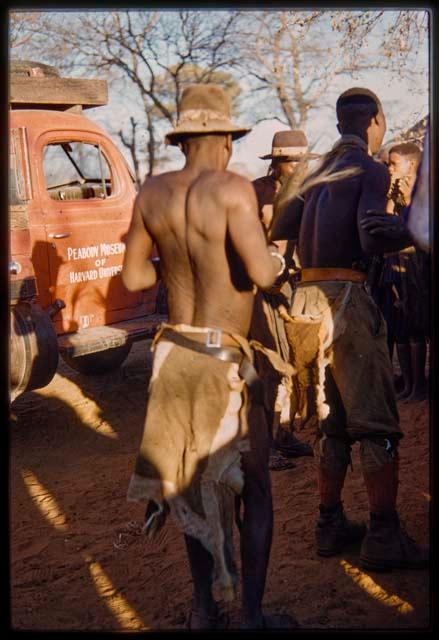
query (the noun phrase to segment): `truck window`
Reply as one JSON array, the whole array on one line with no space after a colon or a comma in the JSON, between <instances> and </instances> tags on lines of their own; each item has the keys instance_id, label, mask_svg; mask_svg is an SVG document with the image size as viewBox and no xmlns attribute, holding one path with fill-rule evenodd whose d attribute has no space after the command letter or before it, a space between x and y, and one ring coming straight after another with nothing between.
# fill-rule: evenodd
<instances>
[{"instance_id":1,"label":"truck window","mask_svg":"<svg viewBox=\"0 0 439 640\"><path fill-rule=\"evenodd\" d=\"M47 145L44 150L43 163L46 186L50 198L57 200L73 200L95 198L108 198L112 192L112 182L110 169L107 161L99 145L81 142L72 142L62 141Z\"/></svg>"},{"instance_id":2,"label":"truck window","mask_svg":"<svg viewBox=\"0 0 439 640\"><path fill-rule=\"evenodd\" d=\"M18 178L17 174L18 168L16 164L16 159L15 154L10 153L9 174L9 205L15 205L23 203L23 198L20 196Z\"/></svg>"},{"instance_id":3,"label":"truck window","mask_svg":"<svg viewBox=\"0 0 439 640\"><path fill-rule=\"evenodd\" d=\"M9 197L9 205L22 205L31 199L31 191L30 176L27 152L26 132L24 127L12 128L9 140L9 179L8 183Z\"/></svg>"}]
</instances>

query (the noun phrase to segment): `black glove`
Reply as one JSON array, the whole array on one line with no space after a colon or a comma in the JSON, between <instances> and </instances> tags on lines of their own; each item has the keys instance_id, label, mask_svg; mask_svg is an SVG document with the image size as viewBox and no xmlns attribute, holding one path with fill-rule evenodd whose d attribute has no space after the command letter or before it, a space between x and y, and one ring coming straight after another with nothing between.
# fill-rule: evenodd
<instances>
[{"instance_id":1,"label":"black glove","mask_svg":"<svg viewBox=\"0 0 439 640\"><path fill-rule=\"evenodd\" d=\"M367 210L367 217L361 220L360 224L363 229L374 236L378 236L406 244L407 246L414 243L411 234L402 218L398 215L392 215L384 212L373 210Z\"/></svg>"}]
</instances>

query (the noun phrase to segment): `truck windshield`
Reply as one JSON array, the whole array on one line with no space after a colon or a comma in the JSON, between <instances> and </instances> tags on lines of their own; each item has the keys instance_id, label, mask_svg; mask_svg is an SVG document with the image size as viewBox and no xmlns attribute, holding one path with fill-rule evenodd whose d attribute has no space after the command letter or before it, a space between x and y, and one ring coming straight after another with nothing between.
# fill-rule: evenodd
<instances>
[{"instance_id":1,"label":"truck windshield","mask_svg":"<svg viewBox=\"0 0 439 640\"><path fill-rule=\"evenodd\" d=\"M110 168L100 146L82 142L62 141L47 145L44 150L43 162L46 185L49 194L52 199L63 200L97 198L106 198L112 194L112 184Z\"/></svg>"}]
</instances>

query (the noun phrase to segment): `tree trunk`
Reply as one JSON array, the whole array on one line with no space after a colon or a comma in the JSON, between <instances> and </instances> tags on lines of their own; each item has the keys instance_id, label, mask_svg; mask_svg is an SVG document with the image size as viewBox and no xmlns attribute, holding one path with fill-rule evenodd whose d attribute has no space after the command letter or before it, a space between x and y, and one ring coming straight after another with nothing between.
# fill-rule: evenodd
<instances>
[{"instance_id":1,"label":"tree trunk","mask_svg":"<svg viewBox=\"0 0 439 640\"><path fill-rule=\"evenodd\" d=\"M147 115L148 129L149 138L147 147L148 149L148 170L147 175L152 176L154 171L155 163L155 141L153 121L151 117L151 114L148 110L146 114Z\"/></svg>"}]
</instances>

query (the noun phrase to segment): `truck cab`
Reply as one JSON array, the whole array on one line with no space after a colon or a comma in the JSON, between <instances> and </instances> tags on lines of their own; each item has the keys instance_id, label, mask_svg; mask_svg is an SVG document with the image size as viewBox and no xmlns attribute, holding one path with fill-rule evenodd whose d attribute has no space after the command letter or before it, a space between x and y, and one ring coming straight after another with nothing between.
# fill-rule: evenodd
<instances>
[{"instance_id":1,"label":"truck cab","mask_svg":"<svg viewBox=\"0 0 439 640\"><path fill-rule=\"evenodd\" d=\"M136 191L134 178L124 157L105 131L84 115L83 110L107 103L106 81L60 78L55 69L36 63L20 63L11 69L9 126L10 130L9 170L10 220L11 386L12 400L21 392L45 386L55 374L60 354L71 367L84 373L101 372L120 365L128 354L133 341L152 336L163 317L157 313L157 287L146 292L130 293L123 286L120 275L124 256L126 234L130 223Z\"/></svg>"}]
</instances>

